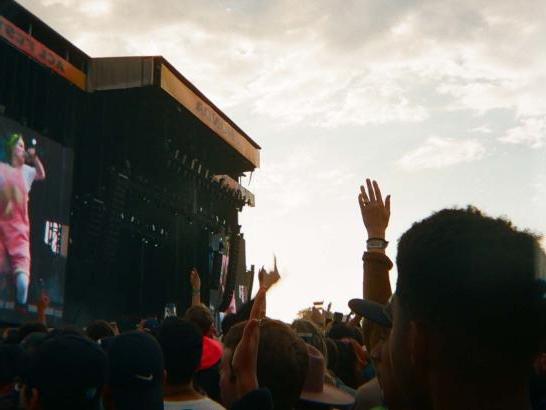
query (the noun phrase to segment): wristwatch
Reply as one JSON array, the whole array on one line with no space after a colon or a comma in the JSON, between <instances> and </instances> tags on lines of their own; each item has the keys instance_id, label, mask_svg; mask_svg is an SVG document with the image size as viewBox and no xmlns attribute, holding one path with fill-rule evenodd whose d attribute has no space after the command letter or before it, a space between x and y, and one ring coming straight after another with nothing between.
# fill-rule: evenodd
<instances>
[{"instance_id":1,"label":"wristwatch","mask_svg":"<svg viewBox=\"0 0 546 410\"><path fill-rule=\"evenodd\" d=\"M366 243L367 245L367 250L383 250L387 247L389 242L381 238L369 238Z\"/></svg>"}]
</instances>

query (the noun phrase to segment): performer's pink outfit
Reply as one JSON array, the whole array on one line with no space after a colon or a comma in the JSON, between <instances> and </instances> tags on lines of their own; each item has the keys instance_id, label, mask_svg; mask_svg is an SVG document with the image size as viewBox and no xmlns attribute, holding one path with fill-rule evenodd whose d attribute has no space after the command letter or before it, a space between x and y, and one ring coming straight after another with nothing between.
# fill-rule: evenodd
<instances>
[{"instance_id":1,"label":"performer's pink outfit","mask_svg":"<svg viewBox=\"0 0 546 410\"><path fill-rule=\"evenodd\" d=\"M25 176L26 171L23 167L19 168L13 168L9 169L3 168L2 173L5 179L5 183L12 186L18 191L17 200L11 200L12 208L10 214L0 213L0 267L9 267L11 272L24 272L30 275L30 264L31 260L30 255L29 237L30 235L28 211L28 191L29 185Z\"/></svg>"}]
</instances>

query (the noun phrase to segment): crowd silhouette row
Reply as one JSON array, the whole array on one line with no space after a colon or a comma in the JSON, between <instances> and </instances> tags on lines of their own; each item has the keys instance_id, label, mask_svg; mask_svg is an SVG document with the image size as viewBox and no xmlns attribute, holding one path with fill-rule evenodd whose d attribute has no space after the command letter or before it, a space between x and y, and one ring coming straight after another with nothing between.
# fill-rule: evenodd
<instances>
[{"instance_id":1,"label":"crowd silhouette row","mask_svg":"<svg viewBox=\"0 0 546 410\"><path fill-rule=\"evenodd\" d=\"M363 255L362 292L347 296L349 315L332 315L328 308L313 307L289 324L267 317L266 292L282 278L275 261L273 271L259 270L260 287L255 297L237 312L226 315L217 330L212 312L200 300L201 283L198 271L191 271L192 305L181 317L142 320L136 330L120 332L113 324L99 319L82 330L72 326L49 330L44 313L48 298L41 298L38 321L4 329L0 346L0 409L67 410L104 410L281 409L389 409L393 410L508 409L546 409L545 282L545 255L535 234L517 229L506 219L488 217L474 207L440 210L410 227L398 240L396 261L398 277L394 293L388 275L394 264L387 255L389 244L387 230L391 214L391 196L384 197L377 182L367 179L357 194L367 240Z\"/></svg>"}]
</instances>

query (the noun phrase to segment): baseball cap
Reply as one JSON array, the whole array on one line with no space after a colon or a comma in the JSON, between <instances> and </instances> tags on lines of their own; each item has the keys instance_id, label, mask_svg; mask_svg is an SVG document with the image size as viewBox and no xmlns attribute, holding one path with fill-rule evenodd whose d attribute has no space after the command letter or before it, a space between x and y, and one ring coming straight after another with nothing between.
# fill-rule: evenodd
<instances>
[{"instance_id":1,"label":"baseball cap","mask_svg":"<svg viewBox=\"0 0 546 410\"><path fill-rule=\"evenodd\" d=\"M390 306L390 302L384 305L378 303L363 299L351 299L348 304L351 310L356 313L375 323L388 328L392 327L392 316Z\"/></svg>"},{"instance_id":2,"label":"baseball cap","mask_svg":"<svg viewBox=\"0 0 546 410\"><path fill-rule=\"evenodd\" d=\"M145 409L150 410L163 409L162 385L164 372L163 356L160 345L155 338L146 332L136 331L131 331L118 336L105 339L102 344L107 352L109 362L107 382L112 392L113 399L118 410L133 409Z\"/></svg>"},{"instance_id":3,"label":"baseball cap","mask_svg":"<svg viewBox=\"0 0 546 410\"><path fill-rule=\"evenodd\" d=\"M49 337L27 353L23 375L23 380L29 387L37 389L42 397L48 397L51 401L60 400L66 403L70 402L76 405L98 400L101 388L105 381L107 364L106 356L98 344L86 338L76 335L61 335Z\"/></svg>"},{"instance_id":4,"label":"baseball cap","mask_svg":"<svg viewBox=\"0 0 546 410\"><path fill-rule=\"evenodd\" d=\"M203 350L200 365L198 370L205 370L210 368L214 366L219 363L223 355L223 347L221 343L204 335L203 340Z\"/></svg>"}]
</instances>

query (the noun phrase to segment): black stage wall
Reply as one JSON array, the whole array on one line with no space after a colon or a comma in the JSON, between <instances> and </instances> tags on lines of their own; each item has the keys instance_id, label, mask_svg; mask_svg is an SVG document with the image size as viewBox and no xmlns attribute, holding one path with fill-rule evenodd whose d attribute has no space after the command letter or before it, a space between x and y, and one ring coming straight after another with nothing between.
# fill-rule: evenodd
<instances>
[{"instance_id":1,"label":"black stage wall","mask_svg":"<svg viewBox=\"0 0 546 410\"><path fill-rule=\"evenodd\" d=\"M242 158L184 107L157 86L86 93L0 39L0 114L74 152L72 195L70 213L70 242L66 272L64 307L64 320L68 323L87 324L91 319L102 318L114 320L161 313L165 303L175 302L180 310L190 304L189 270L195 266L201 271L204 302L208 303L208 288L216 285L211 283L209 249L211 233L219 233L235 239L239 232L238 213L245 200L211 179L215 175L229 175L236 181L245 165L241 165ZM54 39L55 50L74 48L70 55L78 58L77 66L85 71L87 57L57 35ZM6 16L16 23L24 9L14 6L17 14ZM47 46L47 29L37 25L34 29L44 31L41 39Z\"/></svg>"},{"instance_id":2,"label":"black stage wall","mask_svg":"<svg viewBox=\"0 0 546 410\"><path fill-rule=\"evenodd\" d=\"M235 235L239 233L238 214L244 202L212 180L214 174L232 172L229 167L235 161L228 146L213 135L194 116L178 105L162 91L152 86L132 89L97 92L91 94L88 104L89 117L85 119L78 143L78 155L75 167L75 197L72 221L72 242L69 260L69 276L67 282L67 304L65 317L69 322L86 323L93 318L135 320L139 317L161 314L166 303L175 303L182 312L192 302L188 274L193 266L201 272L203 288L202 297L204 303L209 303L210 272L209 253L210 234L220 232Z\"/></svg>"}]
</instances>

